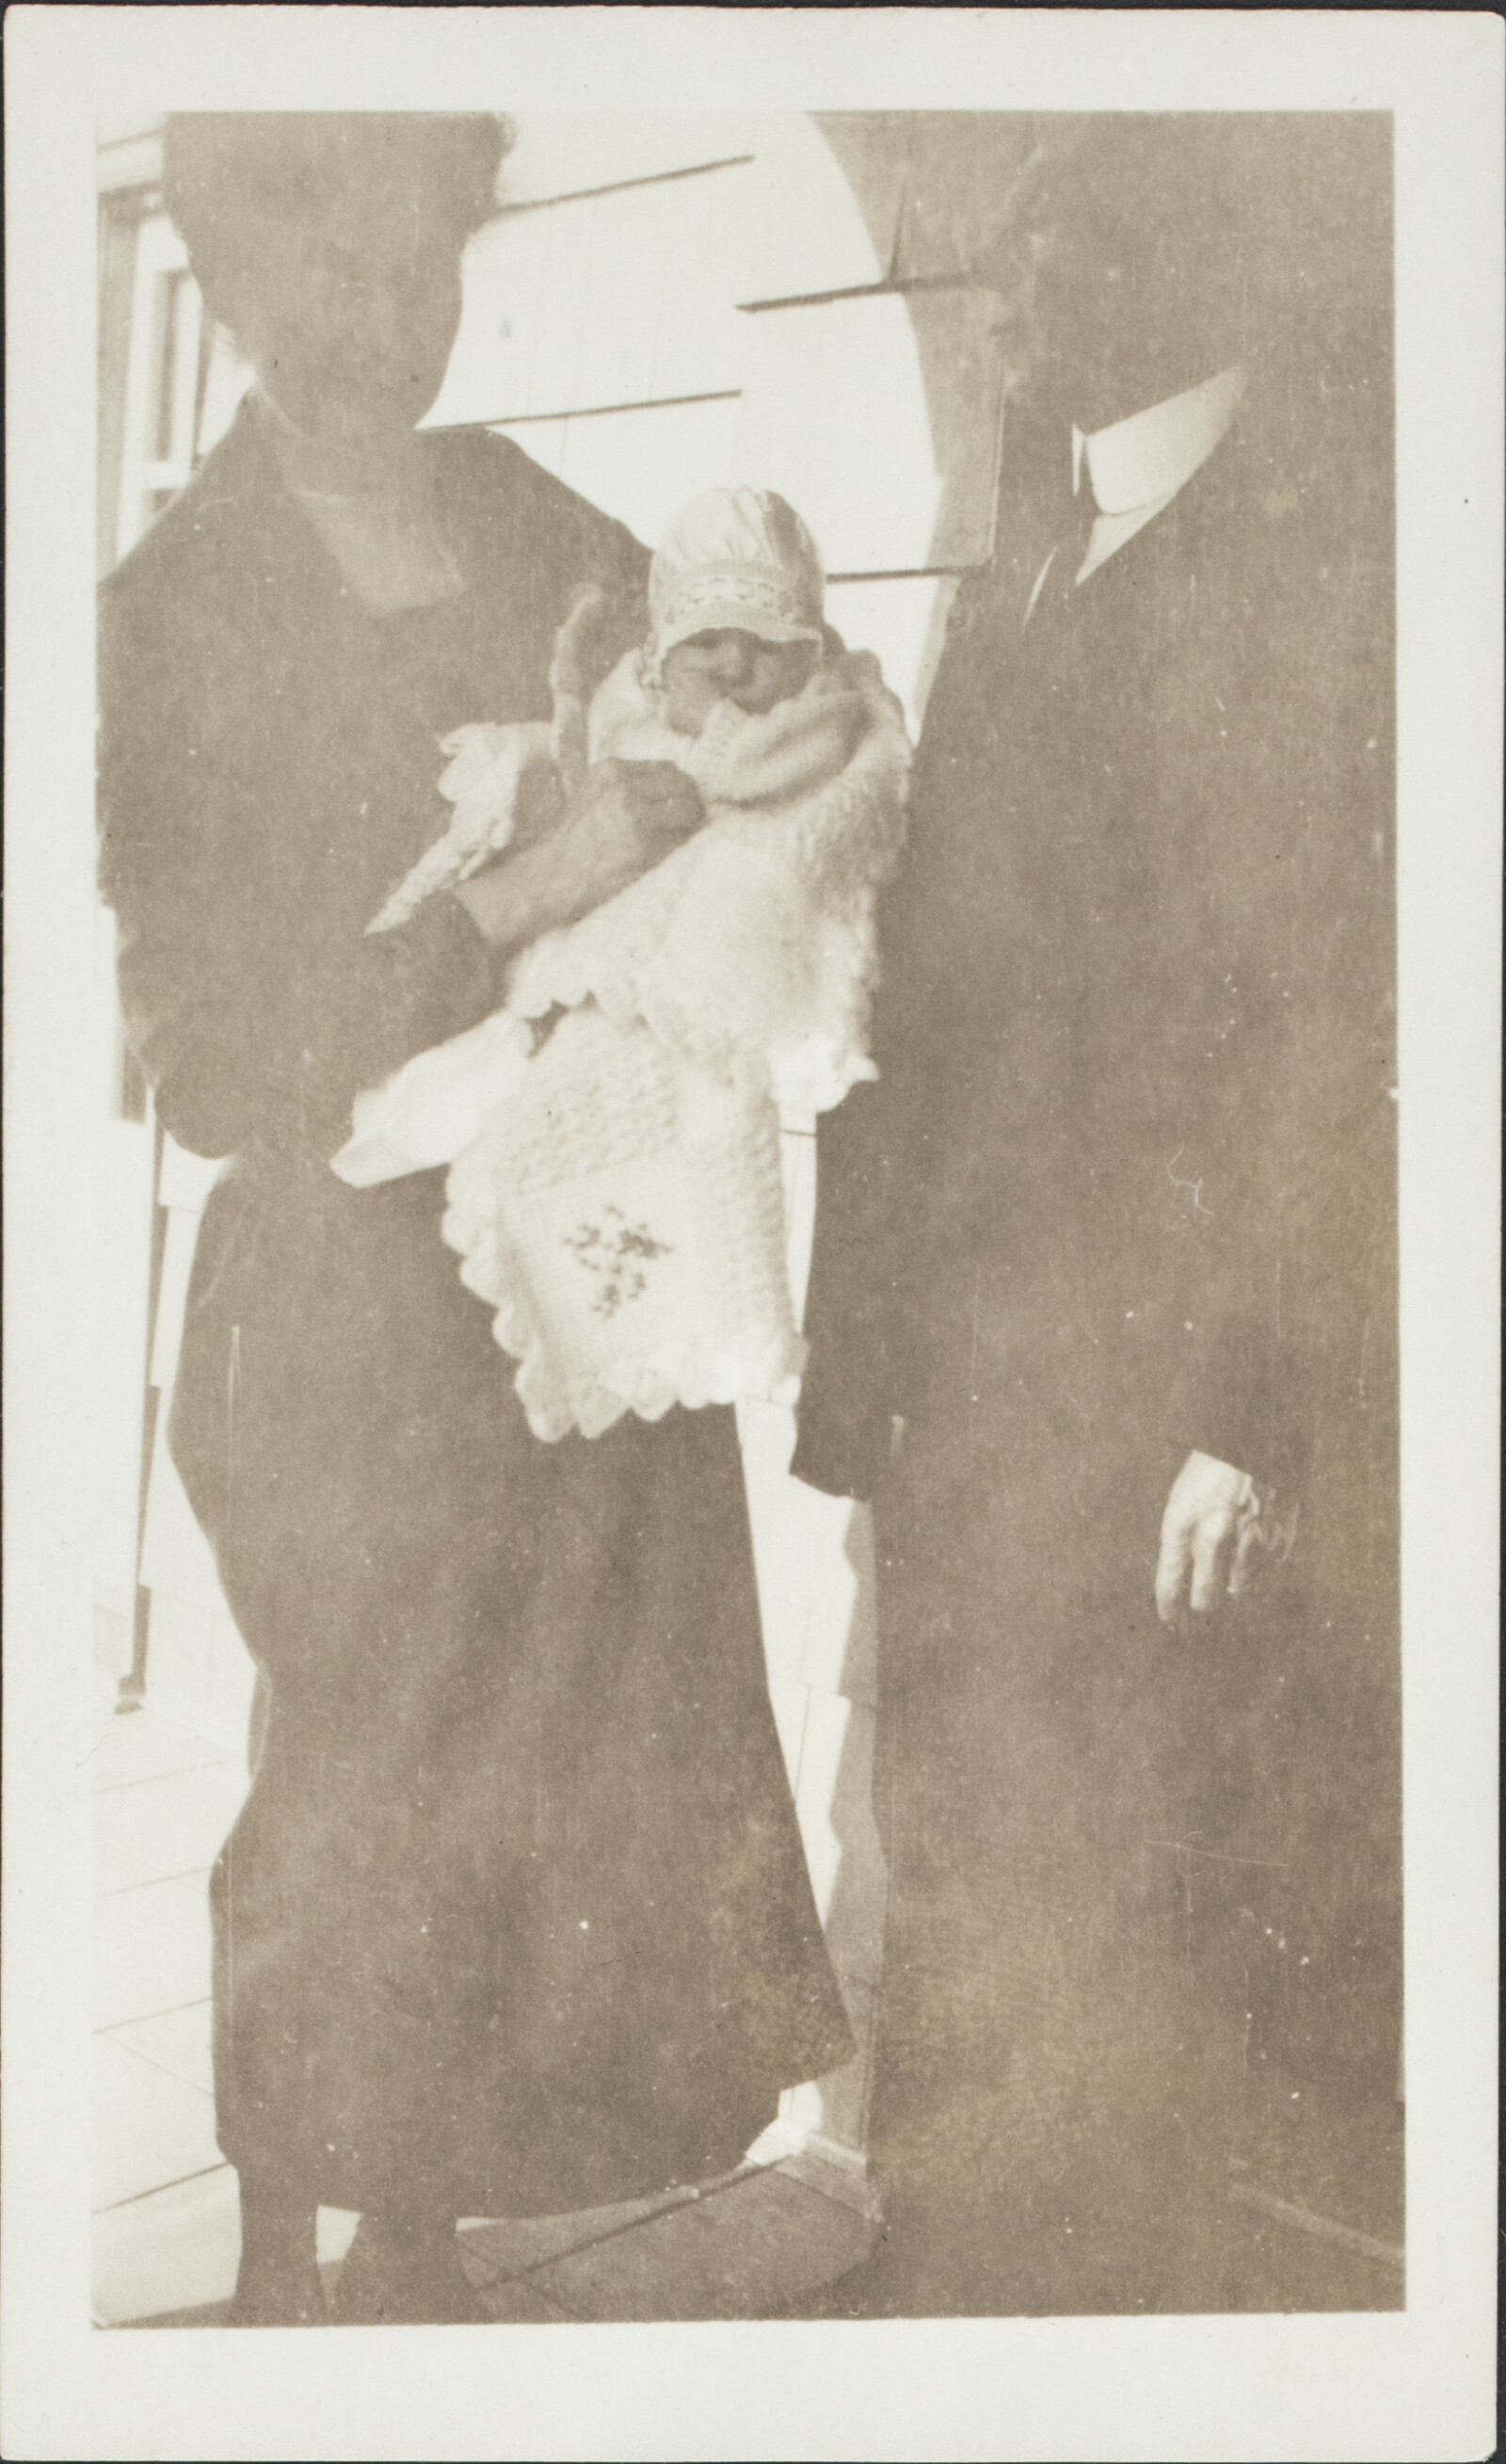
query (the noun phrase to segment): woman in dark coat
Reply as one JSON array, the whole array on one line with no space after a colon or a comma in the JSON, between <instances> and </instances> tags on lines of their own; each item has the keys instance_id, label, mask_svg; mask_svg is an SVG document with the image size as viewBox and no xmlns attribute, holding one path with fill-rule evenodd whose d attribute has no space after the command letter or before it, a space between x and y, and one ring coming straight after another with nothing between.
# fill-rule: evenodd
<instances>
[{"instance_id":1,"label":"woman in dark coat","mask_svg":"<svg viewBox=\"0 0 1506 2464\"><path fill-rule=\"evenodd\" d=\"M339 2309L348 2319L477 2317L454 2252L457 2215L558 2212L726 2171L774 2116L781 2086L828 2068L848 2051L767 1700L739 1459L731 1413L711 1410L546 1446L531 1437L488 1321L441 1240L442 1174L352 1193L328 1170L358 1089L492 1009L508 953L610 893L694 825L670 774L609 770L548 839L377 937L364 928L440 826L438 739L460 722L545 717L553 634L582 581L602 583L634 625L644 558L628 535L487 433L411 434L437 390L459 317L459 250L490 209L500 137L491 120L255 115L168 123L166 190L203 290L256 363L260 385L191 486L105 584L101 624L101 883L118 917L124 1010L167 1130L194 1153L231 1158L209 1199L195 1264L169 1439L263 1685L269 1715L250 1797L213 1873L216 2100L220 2144L241 2174L243 2252L234 2318L268 2324L323 2316L313 2253L316 2202L362 2211Z\"/></svg>"}]
</instances>

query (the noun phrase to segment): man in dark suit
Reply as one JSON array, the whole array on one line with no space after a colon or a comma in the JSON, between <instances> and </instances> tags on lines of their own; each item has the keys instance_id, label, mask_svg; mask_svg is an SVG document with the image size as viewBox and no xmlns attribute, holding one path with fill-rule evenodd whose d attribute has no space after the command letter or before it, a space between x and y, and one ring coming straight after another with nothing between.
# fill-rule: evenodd
<instances>
[{"instance_id":1,"label":"man in dark suit","mask_svg":"<svg viewBox=\"0 0 1506 2464\"><path fill-rule=\"evenodd\" d=\"M862 2300L901 2314L1226 2306L1250 2297L1224 2270L1223 2199L1260 2061L1294 2028L1342 2099L1395 2066L1397 1846L1392 1401L1388 131L1377 121L1097 120L1047 143L1044 209L984 277L1011 293L1019 384L994 563L960 585L920 748L908 861L886 904L878 1084L825 1124L797 1473L821 1488L876 1499L882 1588L881 1809L892 1873L874 2136L889 2196L886 2248Z\"/></svg>"}]
</instances>

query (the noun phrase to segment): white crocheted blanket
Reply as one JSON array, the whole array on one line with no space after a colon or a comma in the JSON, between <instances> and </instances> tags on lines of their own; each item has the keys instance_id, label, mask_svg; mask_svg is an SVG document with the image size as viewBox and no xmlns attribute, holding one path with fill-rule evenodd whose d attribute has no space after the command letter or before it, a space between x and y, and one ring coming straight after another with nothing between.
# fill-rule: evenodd
<instances>
[{"instance_id":1,"label":"white crocheted blanket","mask_svg":"<svg viewBox=\"0 0 1506 2464\"><path fill-rule=\"evenodd\" d=\"M759 717L721 704L694 740L666 729L632 653L599 691L589 715L591 758L674 759L701 785L709 822L656 868L570 928L542 937L513 962L505 1009L357 1099L354 1135L334 1165L355 1186L450 1162L444 1237L460 1254L462 1279L492 1307L497 1342L520 1361L515 1385L538 1437L600 1433L629 1409L653 1419L671 1407L793 1392L805 1355L791 1308L778 1135L780 1110L830 1110L857 1080L874 1075L864 1037L875 975L874 893L900 851L910 753L900 710L866 653L825 661L803 693ZM494 728L449 738L457 825L415 869L424 896L474 867L481 843L506 844L507 815L485 820L489 795L512 794L537 747ZM403 920L406 882L377 922Z\"/></svg>"},{"instance_id":2,"label":"white crocheted blanket","mask_svg":"<svg viewBox=\"0 0 1506 2464\"><path fill-rule=\"evenodd\" d=\"M769 1098L719 1079L664 1045L642 1022L616 1023L589 1005L568 1012L449 1170L443 1235L460 1254L462 1281L492 1307L495 1338L519 1363L514 1384L535 1435L553 1441L577 1429L594 1438L629 1411L655 1420L677 1402L692 1409L753 1393L792 1398L805 1356L789 1298L778 1112Z\"/></svg>"},{"instance_id":3,"label":"white crocheted blanket","mask_svg":"<svg viewBox=\"0 0 1506 2464\"><path fill-rule=\"evenodd\" d=\"M803 693L759 716L721 702L695 739L664 727L636 673L636 652L621 664L597 695L591 717L591 758L673 759L701 788L709 823L648 872L570 928L545 935L519 957L510 977L508 1009L525 1019L592 1000L610 1020L643 1020L666 1045L723 1077L763 1089L787 1110L831 1109L856 1081L873 1074L864 1041L876 971L874 892L896 860L902 839L910 753L901 712L870 654L841 654L821 665Z\"/></svg>"}]
</instances>

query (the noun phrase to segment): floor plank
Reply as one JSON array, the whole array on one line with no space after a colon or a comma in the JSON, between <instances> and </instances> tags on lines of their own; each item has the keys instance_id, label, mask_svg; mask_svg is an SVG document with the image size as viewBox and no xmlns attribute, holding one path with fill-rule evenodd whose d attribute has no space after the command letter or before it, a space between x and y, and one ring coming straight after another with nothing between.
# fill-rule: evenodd
<instances>
[{"instance_id":1,"label":"floor plank","mask_svg":"<svg viewBox=\"0 0 1506 2464\"><path fill-rule=\"evenodd\" d=\"M733 2188L675 2208L635 2229L557 2260L529 2280L577 2321L607 2321L756 2319L801 2290L826 2281L862 2259L874 2232L858 2214L771 2170L749 2176Z\"/></svg>"}]
</instances>

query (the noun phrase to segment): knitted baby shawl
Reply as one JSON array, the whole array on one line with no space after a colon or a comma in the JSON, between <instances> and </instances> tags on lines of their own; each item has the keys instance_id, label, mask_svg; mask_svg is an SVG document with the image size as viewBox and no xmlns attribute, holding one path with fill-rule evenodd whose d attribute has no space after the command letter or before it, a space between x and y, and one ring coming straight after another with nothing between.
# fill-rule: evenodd
<instances>
[{"instance_id":1,"label":"knitted baby shawl","mask_svg":"<svg viewBox=\"0 0 1506 2464\"><path fill-rule=\"evenodd\" d=\"M598 1435L630 1410L645 1419L753 1394L793 1397L805 1357L790 1297L779 1113L827 1111L872 1069L864 1036L876 971L873 901L901 847L910 752L900 709L868 654L835 653L822 662L802 693L760 715L719 703L697 739L668 730L636 652L621 663L591 701L589 757L676 760L701 787L708 824L645 875L569 928L541 937L513 962L503 1013L413 1063L357 1108L358 1136L336 1165L350 1178L377 1177L351 1155L395 1138L420 1164L450 1159L443 1237L460 1254L462 1280L492 1308L496 1341L519 1362L514 1385L536 1436ZM456 765L516 779L537 749L494 729L451 741ZM473 866L479 805L450 836L449 865ZM423 890L441 886L447 860L430 849Z\"/></svg>"},{"instance_id":2,"label":"knitted baby shawl","mask_svg":"<svg viewBox=\"0 0 1506 2464\"><path fill-rule=\"evenodd\" d=\"M758 1089L789 1111L831 1109L857 1080L874 1075L863 1040L875 977L874 893L900 851L910 754L901 711L870 653L840 653L823 663L801 693L760 715L719 702L698 738L678 736L659 719L632 652L596 695L590 718L590 757L674 760L700 787L709 823L648 872L570 928L544 936L518 959L510 978L508 1009L530 1020L590 1001L614 1023L643 1022L668 1046L723 1078Z\"/></svg>"}]
</instances>

